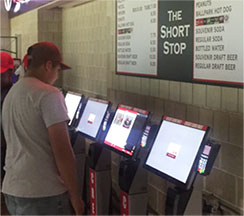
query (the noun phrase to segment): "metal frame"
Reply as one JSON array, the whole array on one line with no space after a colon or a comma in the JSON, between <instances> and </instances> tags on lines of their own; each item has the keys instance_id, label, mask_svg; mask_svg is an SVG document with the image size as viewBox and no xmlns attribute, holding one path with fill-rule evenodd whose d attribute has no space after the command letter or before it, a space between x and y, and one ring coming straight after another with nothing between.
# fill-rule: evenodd
<instances>
[{"instance_id":1,"label":"metal frame","mask_svg":"<svg viewBox=\"0 0 244 216\"><path fill-rule=\"evenodd\" d=\"M0 51L3 51L8 52L12 54L15 54L16 59L18 56L18 37L14 36L0 36L1 40L4 39L14 39L15 41L15 51L5 49L1 48L0 47ZM11 45L12 41L11 43L10 41L10 47Z\"/></svg>"}]
</instances>

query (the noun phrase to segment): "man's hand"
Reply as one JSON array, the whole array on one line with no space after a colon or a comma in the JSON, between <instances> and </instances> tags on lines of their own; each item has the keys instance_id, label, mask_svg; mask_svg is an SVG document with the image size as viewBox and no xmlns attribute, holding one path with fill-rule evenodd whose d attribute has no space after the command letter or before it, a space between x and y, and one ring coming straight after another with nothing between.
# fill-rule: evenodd
<instances>
[{"instance_id":1,"label":"man's hand","mask_svg":"<svg viewBox=\"0 0 244 216\"><path fill-rule=\"evenodd\" d=\"M72 195L70 198L73 208L75 212L75 215L80 215L84 214L85 206L83 200L82 201L81 197L77 196L72 197Z\"/></svg>"}]
</instances>

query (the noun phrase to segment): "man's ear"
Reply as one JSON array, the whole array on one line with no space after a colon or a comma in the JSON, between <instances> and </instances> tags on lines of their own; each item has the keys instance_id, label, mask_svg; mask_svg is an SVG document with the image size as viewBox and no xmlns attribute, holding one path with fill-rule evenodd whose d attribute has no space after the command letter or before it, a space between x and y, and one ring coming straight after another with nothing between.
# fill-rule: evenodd
<instances>
[{"instance_id":1,"label":"man's ear","mask_svg":"<svg viewBox=\"0 0 244 216\"><path fill-rule=\"evenodd\" d=\"M52 61L48 60L45 65L45 67L48 71L52 69L53 65Z\"/></svg>"}]
</instances>

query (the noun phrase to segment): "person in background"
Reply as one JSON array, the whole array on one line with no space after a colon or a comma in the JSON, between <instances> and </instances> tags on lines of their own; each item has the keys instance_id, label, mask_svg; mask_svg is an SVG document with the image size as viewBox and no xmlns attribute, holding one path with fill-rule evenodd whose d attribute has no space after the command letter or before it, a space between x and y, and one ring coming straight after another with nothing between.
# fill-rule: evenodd
<instances>
[{"instance_id":1,"label":"person in background","mask_svg":"<svg viewBox=\"0 0 244 216\"><path fill-rule=\"evenodd\" d=\"M12 79L13 72L14 66L14 62L12 58L9 54L5 52L1 52L0 54L1 68L1 116L2 114L2 108L3 102L6 96L13 84ZM5 157L6 149L6 143L4 135L2 129L2 121L1 124L1 183L3 179L5 173L3 169Z\"/></svg>"},{"instance_id":2,"label":"person in background","mask_svg":"<svg viewBox=\"0 0 244 216\"><path fill-rule=\"evenodd\" d=\"M6 137L7 149L5 164L4 168L6 172L2 189L9 212L14 215L71 215L73 210L76 215L81 215L84 211L84 204L79 191L74 154L70 142L67 126L69 119L63 95L58 89L52 86L58 77L59 70L71 69L63 63L59 48L54 44L50 42L39 42L28 48L28 64L27 71L23 79L20 79L11 89L5 100L3 107L3 129Z\"/></svg>"},{"instance_id":3,"label":"person in background","mask_svg":"<svg viewBox=\"0 0 244 216\"><path fill-rule=\"evenodd\" d=\"M27 70L28 62L28 55L26 54L23 59L22 62L18 68L16 69L15 74L17 77L18 75L18 80L23 78Z\"/></svg>"},{"instance_id":4,"label":"person in background","mask_svg":"<svg viewBox=\"0 0 244 216\"><path fill-rule=\"evenodd\" d=\"M14 62L12 58L8 53L4 52L0 52L1 74L1 120L2 118L2 108L3 102L8 92L12 86L13 85L12 80L13 71L14 67ZM3 169L5 163L6 147L6 141L3 133L2 126L2 119L1 122L1 186L5 173L5 172ZM6 206L1 192L1 215L3 215L7 213Z\"/></svg>"}]
</instances>

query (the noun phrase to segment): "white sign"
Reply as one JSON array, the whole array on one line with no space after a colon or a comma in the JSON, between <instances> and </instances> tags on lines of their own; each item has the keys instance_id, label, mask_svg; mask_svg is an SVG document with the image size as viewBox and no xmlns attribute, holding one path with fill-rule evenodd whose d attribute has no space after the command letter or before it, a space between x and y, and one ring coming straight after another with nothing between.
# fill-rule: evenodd
<instances>
[{"instance_id":1,"label":"white sign","mask_svg":"<svg viewBox=\"0 0 244 216\"><path fill-rule=\"evenodd\" d=\"M14 12L18 12L20 10L21 6L21 4L24 4L29 2L31 0L4 0L5 9L8 11L10 11L11 8L13 3L15 3L14 10Z\"/></svg>"},{"instance_id":2,"label":"white sign","mask_svg":"<svg viewBox=\"0 0 244 216\"><path fill-rule=\"evenodd\" d=\"M158 47L157 40L158 35L157 30L157 0L146 0L142 1L128 0L118 0L117 3L117 73L157 76L157 51Z\"/></svg>"},{"instance_id":3,"label":"white sign","mask_svg":"<svg viewBox=\"0 0 244 216\"><path fill-rule=\"evenodd\" d=\"M194 54L193 79L197 80L223 82L238 84L243 84L244 81L243 76L243 0L235 0L231 1L221 0L195 0L194 39Z\"/></svg>"}]
</instances>

